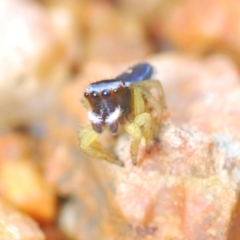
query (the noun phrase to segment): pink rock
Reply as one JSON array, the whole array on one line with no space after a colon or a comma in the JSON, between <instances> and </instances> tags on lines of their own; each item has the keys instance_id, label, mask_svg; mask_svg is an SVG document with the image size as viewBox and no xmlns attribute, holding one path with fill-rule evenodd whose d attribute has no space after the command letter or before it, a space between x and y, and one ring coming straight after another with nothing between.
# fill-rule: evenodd
<instances>
[{"instance_id":1,"label":"pink rock","mask_svg":"<svg viewBox=\"0 0 240 240\"><path fill-rule=\"evenodd\" d=\"M139 151L140 156L138 166L134 167L131 162L129 151L130 137L122 136L119 140L116 148L118 157L126 163L126 167L117 171L115 183L118 203L128 221L134 226L136 236L150 236L154 239L227 239L232 217L232 210L236 203L237 186L239 185L239 166L237 162L239 158L240 144L238 140L239 118L239 111L236 107L240 100L240 85L238 72L231 63L224 58L217 56L204 60L173 55L164 55L151 60L157 71L157 79L161 79L166 91L166 99L170 114L166 113L159 137L160 142L153 143L150 155L145 152L144 141ZM178 126L174 125L170 119L171 115Z\"/></svg>"},{"instance_id":2,"label":"pink rock","mask_svg":"<svg viewBox=\"0 0 240 240\"><path fill-rule=\"evenodd\" d=\"M56 104L59 87L68 76L70 69L70 61L66 60L69 49L69 38L62 40L59 31L59 27L47 11L35 2L29 1L8 0L10 1L0 1L0 7L1 11L0 18L0 33L1 37L0 42L0 62L1 66L0 73L0 128L16 127L14 126L25 125L38 121L44 117L47 111Z\"/></svg>"}]
</instances>

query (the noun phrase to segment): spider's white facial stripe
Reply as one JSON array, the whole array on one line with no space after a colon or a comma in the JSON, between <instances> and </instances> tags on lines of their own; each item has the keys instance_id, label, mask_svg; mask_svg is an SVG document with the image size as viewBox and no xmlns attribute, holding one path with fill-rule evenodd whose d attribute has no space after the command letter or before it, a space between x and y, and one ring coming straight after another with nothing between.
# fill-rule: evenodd
<instances>
[{"instance_id":1,"label":"spider's white facial stripe","mask_svg":"<svg viewBox=\"0 0 240 240\"><path fill-rule=\"evenodd\" d=\"M101 124L102 122L102 117L99 115L98 115L91 111L88 111L88 117L91 122L95 124Z\"/></svg>"},{"instance_id":2,"label":"spider's white facial stripe","mask_svg":"<svg viewBox=\"0 0 240 240\"><path fill-rule=\"evenodd\" d=\"M120 87L121 86L123 86L122 82L118 81L107 81L105 82L97 82L89 85L85 91L85 92L90 93L94 91L101 92L106 89L116 89Z\"/></svg>"},{"instance_id":3,"label":"spider's white facial stripe","mask_svg":"<svg viewBox=\"0 0 240 240\"><path fill-rule=\"evenodd\" d=\"M114 122L118 119L121 113L121 109L119 105L114 111L115 112L113 112L106 118L105 122L108 126L109 125Z\"/></svg>"}]
</instances>

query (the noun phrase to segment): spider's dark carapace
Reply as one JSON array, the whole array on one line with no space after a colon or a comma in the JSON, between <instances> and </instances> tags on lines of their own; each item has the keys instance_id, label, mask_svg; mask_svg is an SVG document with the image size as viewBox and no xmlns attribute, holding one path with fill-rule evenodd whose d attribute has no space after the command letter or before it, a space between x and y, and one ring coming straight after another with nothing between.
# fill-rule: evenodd
<instances>
[{"instance_id":1,"label":"spider's dark carapace","mask_svg":"<svg viewBox=\"0 0 240 240\"><path fill-rule=\"evenodd\" d=\"M93 128L96 132L101 133L103 125L108 125L111 132L114 134L117 132L119 123L124 123L128 119L129 115L132 111L132 107L131 105L132 99L131 92L129 88L130 85L137 82L148 79L152 76L153 72L153 68L150 64L146 63L140 63L129 68L125 71L113 79L103 80L90 84L86 90L84 95L88 100L92 108L92 112L89 116Z\"/></svg>"}]
</instances>

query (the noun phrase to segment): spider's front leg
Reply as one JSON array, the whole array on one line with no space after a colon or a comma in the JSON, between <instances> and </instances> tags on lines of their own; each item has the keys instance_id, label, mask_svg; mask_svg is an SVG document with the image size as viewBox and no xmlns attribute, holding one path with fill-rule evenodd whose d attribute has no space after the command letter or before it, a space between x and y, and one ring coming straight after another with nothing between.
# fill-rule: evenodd
<instances>
[{"instance_id":1,"label":"spider's front leg","mask_svg":"<svg viewBox=\"0 0 240 240\"><path fill-rule=\"evenodd\" d=\"M138 150L142 137L144 137L146 141L146 151L149 152L151 140L152 140L152 131L151 127L152 121L151 116L149 113L145 112L145 106L144 99L143 99L141 91L138 90L133 87L132 94L133 92L133 103L134 115L135 117L132 122L129 122L124 125L125 130L133 137L133 140L130 147L130 152L133 164L136 165L137 163Z\"/></svg>"},{"instance_id":2,"label":"spider's front leg","mask_svg":"<svg viewBox=\"0 0 240 240\"><path fill-rule=\"evenodd\" d=\"M149 151L150 144L151 138L151 117L149 113L143 112L145 113L140 114L133 119L135 120L131 123L126 123L124 126L125 130L133 137L133 140L130 147L130 152L133 164L136 165L137 163L138 150L142 137L145 137L146 141L146 149L148 153ZM141 127L143 127L143 132L141 132Z\"/></svg>"},{"instance_id":3,"label":"spider's front leg","mask_svg":"<svg viewBox=\"0 0 240 240\"><path fill-rule=\"evenodd\" d=\"M114 163L120 166L124 166L124 163L119 160L115 159L109 155L105 149L104 149L100 143L96 141L97 138L99 134L91 127L93 126L87 126L79 130L78 134L80 145L79 145L81 150L86 154L91 157L100 159L108 161L112 163ZM91 107L89 103L86 99L87 98L83 98L82 101L83 105L85 106L88 111L91 111Z\"/></svg>"},{"instance_id":4,"label":"spider's front leg","mask_svg":"<svg viewBox=\"0 0 240 240\"><path fill-rule=\"evenodd\" d=\"M152 130L154 139L158 139L159 132L161 125L163 114L163 110L166 109L166 105L165 100L163 89L161 83L157 80L146 80L144 81L138 82L135 84L135 88L139 89L142 93L145 99L147 99L148 104L155 110L155 117L152 117ZM148 89L155 88L157 89L157 95L157 100Z\"/></svg>"},{"instance_id":5,"label":"spider's front leg","mask_svg":"<svg viewBox=\"0 0 240 240\"><path fill-rule=\"evenodd\" d=\"M119 160L115 159L108 154L99 142L96 141L96 137L97 138L99 134L95 131L93 130L92 126L87 126L83 128L78 132L78 133L80 144L80 146L81 150L89 156L100 159L105 160L112 163L116 164L120 166L124 166L124 163Z\"/></svg>"}]
</instances>

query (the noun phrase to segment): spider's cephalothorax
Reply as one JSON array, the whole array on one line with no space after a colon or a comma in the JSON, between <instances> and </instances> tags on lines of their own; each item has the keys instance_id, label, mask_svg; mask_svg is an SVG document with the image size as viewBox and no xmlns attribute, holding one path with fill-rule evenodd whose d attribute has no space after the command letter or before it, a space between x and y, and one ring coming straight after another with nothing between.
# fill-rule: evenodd
<instances>
[{"instance_id":1,"label":"spider's cephalothorax","mask_svg":"<svg viewBox=\"0 0 240 240\"><path fill-rule=\"evenodd\" d=\"M90 105L92 109L88 113L89 120L91 121L93 129L100 134L102 131L102 125L108 125L110 129L113 134L117 132L119 122L120 123L124 123L128 117L131 112L131 104L129 104L131 101L131 92L129 88L122 82L114 80L104 80L90 85L84 94Z\"/></svg>"},{"instance_id":2,"label":"spider's cephalothorax","mask_svg":"<svg viewBox=\"0 0 240 240\"><path fill-rule=\"evenodd\" d=\"M119 124L123 124L126 131L134 138L130 149L132 160L135 165L137 162L137 157L138 147L143 136L146 140L146 149L149 150L150 142L153 137L157 137L162 117L162 111L165 106L162 88L160 82L156 80L149 80L153 73L153 69L151 65L147 63L142 63L134 66L123 73L114 79L98 81L89 85L84 94L83 102L88 111L88 117L91 122L92 126L87 126L79 131L80 147L82 150L90 156L102 159L121 165L124 164L120 161L112 158L106 152L99 143L95 141L95 140L100 132L101 134L103 126L108 126L110 130L114 135L117 132ZM149 89L154 87L158 89L158 99L155 99L150 92ZM150 112L146 112L145 104L147 104L154 110Z\"/></svg>"}]
</instances>

